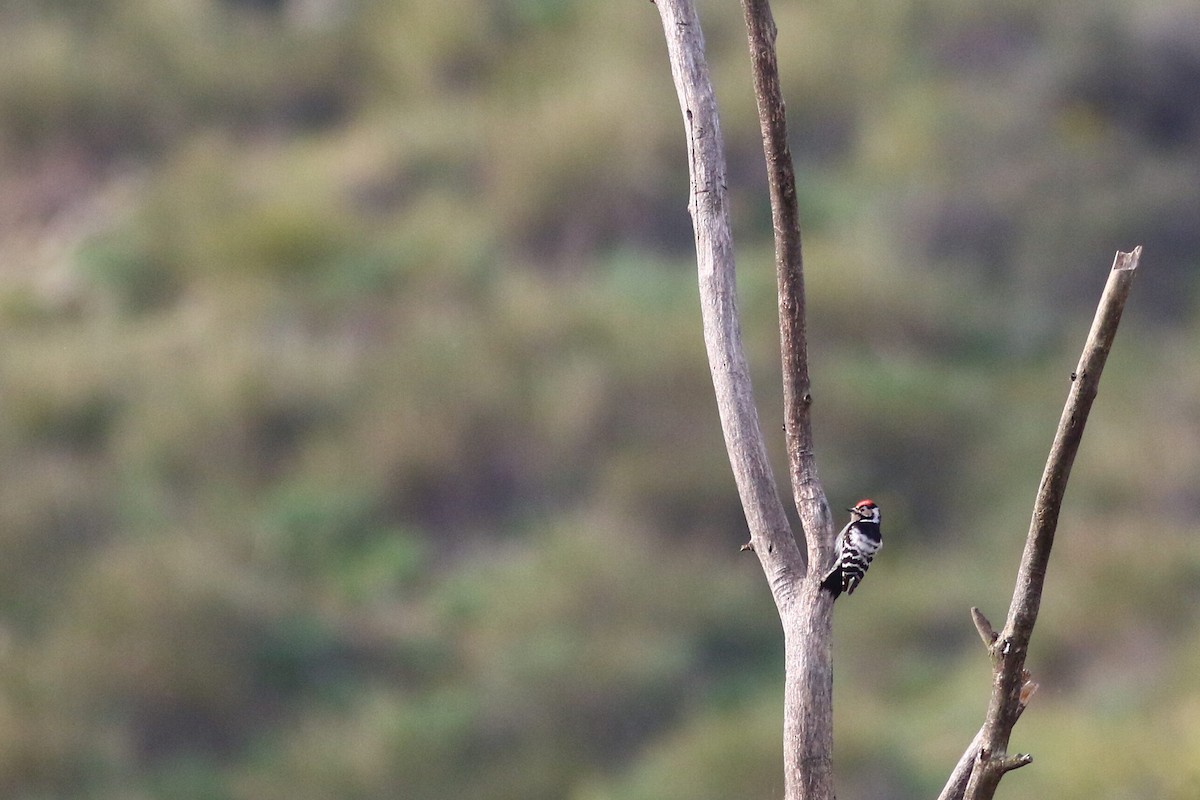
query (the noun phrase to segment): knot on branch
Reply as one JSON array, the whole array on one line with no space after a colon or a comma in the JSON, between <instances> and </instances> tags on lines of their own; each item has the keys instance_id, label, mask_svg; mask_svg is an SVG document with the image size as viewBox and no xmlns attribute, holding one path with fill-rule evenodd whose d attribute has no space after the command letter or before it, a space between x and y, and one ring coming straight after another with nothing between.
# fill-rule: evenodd
<instances>
[{"instance_id":1,"label":"knot on branch","mask_svg":"<svg viewBox=\"0 0 1200 800\"><path fill-rule=\"evenodd\" d=\"M1018 753L1012 756L1005 756L1001 755L993 756L992 751L985 746L980 748L977 757L977 766L981 768L998 770L1001 774L1014 770L1032 763L1033 759L1032 755L1027 753Z\"/></svg>"},{"instance_id":2,"label":"knot on branch","mask_svg":"<svg viewBox=\"0 0 1200 800\"><path fill-rule=\"evenodd\" d=\"M1032 763L1033 759L1032 755L1027 753L1018 753L1016 755L1002 759L999 763L999 767L1002 772L1008 772L1014 770Z\"/></svg>"},{"instance_id":3,"label":"knot on branch","mask_svg":"<svg viewBox=\"0 0 1200 800\"><path fill-rule=\"evenodd\" d=\"M974 624L986 648L991 651L999 636L986 616L976 607L972 607L970 611Z\"/></svg>"}]
</instances>

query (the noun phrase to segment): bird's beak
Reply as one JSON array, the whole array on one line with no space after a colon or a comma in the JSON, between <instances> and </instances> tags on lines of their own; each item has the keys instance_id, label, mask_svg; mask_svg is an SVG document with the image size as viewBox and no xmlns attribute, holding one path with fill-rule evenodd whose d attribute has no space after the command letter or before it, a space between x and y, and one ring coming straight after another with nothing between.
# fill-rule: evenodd
<instances>
[{"instance_id":1,"label":"bird's beak","mask_svg":"<svg viewBox=\"0 0 1200 800\"><path fill-rule=\"evenodd\" d=\"M848 508L847 511L857 514L860 512L857 508Z\"/></svg>"}]
</instances>

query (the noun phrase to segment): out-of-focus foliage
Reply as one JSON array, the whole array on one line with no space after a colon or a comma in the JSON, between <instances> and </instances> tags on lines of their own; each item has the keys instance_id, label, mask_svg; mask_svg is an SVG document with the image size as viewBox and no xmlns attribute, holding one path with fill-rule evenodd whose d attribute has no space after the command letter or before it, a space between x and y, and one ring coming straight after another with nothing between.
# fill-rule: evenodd
<instances>
[{"instance_id":1,"label":"out-of-focus foliage","mask_svg":"<svg viewBox=\"0 0 1200 800\"><path fill-rule=\"evenodd\" d=\"M763 797L780 794L780 633L757 563L736 551L746 533L721 442L699 331L680 119L653 6L597 0L30 0L0 4L0 786L9 798L441 798L615 800ZM836 610L837 766L845 798L931 797L981 721L990 674L965 609L1004 615L1035 485L1091 310L1114 249L1145 244L1144 266L1072 479L1030 664L1042 685L1013 742L1038 760L1008 780L1027 796L1194 798L1200 788L1200 537L1200 366L1196 362L1200 187L1200 14L1191 2L904 2L881 5L776 2L780 55L804 212L819 464L835 507L869 494L884 506L888 545L864 589ZM741 267L743 324L768 432L780 427L769 216L739 8L709 0L701 9L722 107Z\"/></svg>"}]
</instances>

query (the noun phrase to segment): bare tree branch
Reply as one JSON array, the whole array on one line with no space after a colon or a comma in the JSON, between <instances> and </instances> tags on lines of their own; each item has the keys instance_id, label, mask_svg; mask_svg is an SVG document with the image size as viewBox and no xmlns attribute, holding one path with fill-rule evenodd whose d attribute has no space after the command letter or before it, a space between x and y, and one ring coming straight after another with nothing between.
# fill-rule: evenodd
<instances>
[{"instance_id":1,"label":"bare tree branch","mask_svg":"<svg viewBox=\"0 0 1200 800\"><path fill-rule=\"evenodd\" d=\"M792 535L767 462L740 337L735 298L734 271L725 182L725 164L714 96L705 60L699 23L690 0L657 0L688 137L691 184L691 211L695 230L705 336L727 447L751 531L750 548L758 555L769 580L783 626L785 649L784 733L785 800L829 800L832 796L832 601L815 580L803 580L808 569L819 570L831 558L833 536L831 517L813 462L799 223L774 53L774 25L765 2L751 0L746 8L771 186L776 233L787 440L794 494L808 537L808 560Z\"/></svg>"},{"instance_id":2,"label":"bare tree branch","mask_svg":"<svg viewBox=\"0 0 1200 800\"><path fill-rule=\"evenodd\" d=\"M1036 687L1024 668L1027 649L1040 606L1046 570L1068 478L1099 383L1141 255L1141 246L1128 253L1118 251L1076 371L1071 376L1072 383L1040 484L1008 616L1003 631L990 642L994 634L983 615L973 609L973 618L991 654L994 672L993 690L984 725L956 768L942 795L942 800L991 800L1002 775L1033 760L1025 753L1010 757L1006 753L1012 729ZM957 790L965 761L971 764L970 773L960 794Z\"/></svg>"},{"instance_id":3,"label":"bare tree branch","mask_svg":"<svg viewBox=\"0 0 1200 800\"><path fill-rule=\"evenodd\" d=\"M958 762L952 771L945 786L939 795L937 800L960 800L963 796L977 757L981 749L984 732L982 727L969 744Z\"/></svg>"},{"instance_id":4,"label":"bare tree branch","mask_svg":"<svg viewBox=\"0 0 1200 800\"><path fill-rule=\"evenodd\" d=\"M776 29L767 0L743 0L771 197L775 235L788 460L794 499L806 532L807 553L802 553L791 533L767 459L740 336L722 140L714 95L704 53L703 37L692 0L657 0L687 135L691 184L689 206L695 231L704 334L726 445L752 538L745 547L758 555L771 587L785 633L785 800L829 800L832 796L832 707L831 602L808 572L818 574L832 557L833 529L829 507L815 470L799 214L775 50ZM972 609L973 622L993 660L994 686L985 723L955 767L940 800L991 798L1002 775L1033 762L1029 754L1006 754L1012 728L1038 686L1024 669L1025 656L1039 606L1046 568L1066 483L1142 249L1129 253L1118 253L1072 385L1042 480L1008 618L1000 634L978 609Z\"/></svg>"},{"instance_id":5,"label":"bare tree branch","mask_svg":"<svg viewBox=\"0 0 1200 800\"><path fill-rule=\"evenodd\" d=\"M981 750L984 731L983 727L977 733L954 768L945 786L939 795L938 800L961 800L965 791L977 758ZM972 612L980 631L981 637L985 639L985 646L990 650L991 644L998 636L991 628L990 623L973 607ZM1032 696L1038 687L1037 683L1031 680L1026 671L1025 680L1020 695L1017 717L1023 712ZM1025 755L1026 763L1032 762L1032 756ZM980 621L984 622L984 628L978 625ZM985 635L985 631L990 632L990 638Z\"/></svg>"},{"instance_id":6,"label":"bare tree branch","mask_svg":"<svg viewBox=\"0 0 1200 800\"><path fill-rule=\"evenodd\" d=\"M833 556L832 522L827 500L816 471L810 410L812 401L808 364L801 230L794 170L788 142L785 108L779 76L775 44L777 30L768 0L742 0L747 29L753 78L765 156L772 211L779 306L786 442L793 496L805 531L810 570L821 572Z\"/></svg>"},{"instance_id":7,"label":"bare tree branch","mask_svg":"<svg viewBox=\"0 0 1200 800\"><path fill-rule=\"evenodd\" d=\"M811 421L812 401L808 362L801 234L794 170L787 137L786 117L775 46L777 31L768 0L742 0L771 201L778 289L786 445L793 496L805 533L809 576L796 603L779 606L785 634L785 798L820 800L833 797L832 744L832 598L819 590L819 577L833 557L834 531L829 506L816 469Z\"/></svg>"},{"instance_id":8,"label":"bare tree branch","mask_svg":"<svg viewBox=\"0 0 1200 800\"><path fill-rule=\"evenodd\" d=\"M792 603L798 579L804 574L804 557L794 539L769 464L754 402L749 370L742 346L736 299L735 269L726 185L726 165L715 97L705 56L703 34L692 0L658 0L674 80L683 115L689 153L690 209L695 233L704 336L726 445L750 532L752 548L762 563L779 607Z\"/></svg>"}]
</instances>

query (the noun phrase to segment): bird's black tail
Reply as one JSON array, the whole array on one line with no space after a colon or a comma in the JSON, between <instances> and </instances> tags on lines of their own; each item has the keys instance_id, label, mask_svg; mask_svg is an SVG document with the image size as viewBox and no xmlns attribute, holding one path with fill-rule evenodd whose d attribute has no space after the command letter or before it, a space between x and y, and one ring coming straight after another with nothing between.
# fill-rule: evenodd
<instances>
[{"instance_id":1,"label":"bird's black tail","mask_svg":"<svg viewBox=\"0 0 1200 800\"><path fill-rule=\"evenodd\" d=\"M823 589L831 593L834 599L838 598L842 592L843 588L843 584L840 567L836 566L824 578L821 585Z\"/></svg>"}]
</instances>

